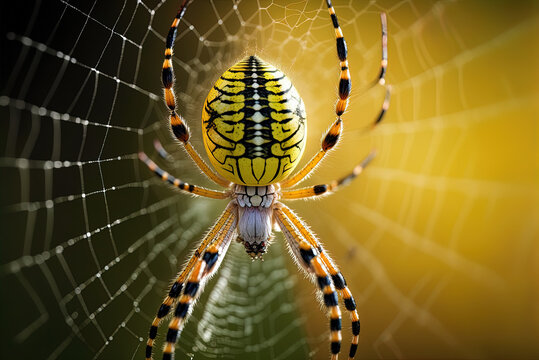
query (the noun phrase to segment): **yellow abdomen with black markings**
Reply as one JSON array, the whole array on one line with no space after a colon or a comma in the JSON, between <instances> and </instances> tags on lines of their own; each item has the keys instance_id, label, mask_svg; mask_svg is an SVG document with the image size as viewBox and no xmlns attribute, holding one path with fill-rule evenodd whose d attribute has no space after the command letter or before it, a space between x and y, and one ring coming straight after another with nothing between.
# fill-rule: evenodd
<instances>
[{"instance_id":1,"label":"yellow abdomen with black markings","mask_svg":"<svg viewBox=\"0 0 539 360\"><path fill-rule=\"evenodd\" d=\"M306 116L304 104L297 91L286 76L278 69L255 56L250 56L234 65L219 78L210 92L205 102L202 117L204 144L211 162L218 172L233 183L254 186L262 186L278 182L289 176L299 161L303 152L306 139Z\"/></svg>"}]
</instances>

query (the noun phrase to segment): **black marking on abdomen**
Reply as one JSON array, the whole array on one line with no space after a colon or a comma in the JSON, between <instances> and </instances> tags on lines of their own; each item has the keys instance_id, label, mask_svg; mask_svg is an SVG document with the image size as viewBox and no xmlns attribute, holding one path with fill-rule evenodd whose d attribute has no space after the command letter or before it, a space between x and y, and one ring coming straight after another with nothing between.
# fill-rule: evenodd
<instances>
[{"instance_id":1,"label":"black marking on abdomen","mask_svg":"<svg viewBox=\"0 0 539 360\"><path fill-rule=\"evenodd\" d=\"M301 99L295 95L287 97L287 93L293 89L293 85L279 91L270 91L267 86L268 82L279 82L287 76L281 75L266 80L267 73L275 73L280 71L262 63L256 57L252 56L232 67L228 72L245 74L243 79L230 78L223 74L220 78L226 83L213 87L217 94L206 102L204 108L207 118L204 123L208 140L214 146L207 149L217 162L222 165L221 169L227 171L243 180L238 161L243 158L252 160L259 158L266 160L277 158L279 163L271 181L291 167L284 159L292 163L291 154L275 154L272 150L276 143L283 152L297 146L300 151L304 136L293 144L284 144L294 137L298 131L304 130L305 124L305 116ZM272 124L277 123L283 126L294 120L299 122L295 129L281 129L283 138L279 140L274 138ZM270 105L269 96L281 97L274 103L298 102L295 109L274 110ZM220 103L233 105L241 103L243 106L237 111L219 113L211 106L215 103ZM233 140L232 136L237 129L233 128L239 124L243 125L243 137L239 140ZM260 182L262 178L267 179L266 162L261 176L255 176L253 166L251 169L253 178ZM224 120L226 116L231 117L240 112L244 117L240 120ZM230 126L230 130L218 130L217 122ZM290 117L281 118L277 121L271 117L290 113ZM238 151L240 144L244 150L238 155L230 154ZM226 150L225 154L221 155L217 159L216 152ZM229 91L238 89L238 82L244 87L239 91ZM235 98L242 95L244 100L239 102ZM212 130L216 134L212 140ZM231 158L234 164L230 164Z\"/></svg>"}]
</instances>

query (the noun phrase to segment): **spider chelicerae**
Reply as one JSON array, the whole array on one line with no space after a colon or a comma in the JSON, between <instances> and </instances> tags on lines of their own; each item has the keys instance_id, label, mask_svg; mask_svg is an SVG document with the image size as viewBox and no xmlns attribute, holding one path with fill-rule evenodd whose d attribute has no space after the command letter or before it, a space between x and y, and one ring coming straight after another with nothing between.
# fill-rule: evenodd
<instances>
[{"instance_id":1,"label":"spider chelicerae","mask_svg":"<svg viewBox=\"0 0 539 360\"><path fill-rule=\"evenodd\" d=\"M336 105L336 119L323 137L320 151L295 175L289 176L301 158L306 140L306 115L303 101L289 79L278 69L256 56L249 56L235 64L218 79L205 101L202 117L204 145L216 173L204 162L189 141L190 134L188 128L176 110L172 61L172 50L178 26L191 0L184 0L172 24L167 37L162 74L166 104L170 110L170 125L173 133L202 172L217 184L226 187L226 191L216 191L185 183L161 169L141 151L139 157L158 177L183 191L199 196L215 199L231 199L226 207L175 280L152 322L146 348L146 358L150 360L159 324L175 304L173 316L169 324L163 351L163 359L172 359L178 337L204 284L217 269L233 239L243 244L247 252L253 259L261 259L272 239L272 230L275 224L280 228L297 263L318 283L330 320L331 359L337 359L341 346L341 311L338 304L338 294L350 316L352 337L348 358L354 357L358 347L360 324L355 301L340 271L311 230L292 210L280 201L318 197L335 191L358 176L373 158L375 153L370 154L346 176L330 183L292 190L290 189L306 178L337 143L342 132L343 124L342 116L346 109L351 89L351 82L347 56L347 46L331 1L326 1L336 36L337 54L340 61L339 99ZM382 56L380 72L375 82L384 85L387 66L387 29L386 16L382 12ZM373 127L381 121L389 106L390 87L388 85L382 108L374 122Z\"/></svg>"}]
</instances>

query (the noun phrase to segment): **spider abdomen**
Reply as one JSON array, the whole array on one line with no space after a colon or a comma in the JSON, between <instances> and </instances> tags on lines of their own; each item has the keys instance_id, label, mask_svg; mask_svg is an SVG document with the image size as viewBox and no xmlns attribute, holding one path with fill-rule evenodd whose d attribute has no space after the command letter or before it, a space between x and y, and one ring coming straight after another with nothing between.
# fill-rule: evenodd
<instances>
[{"instance_id":1,"label":"spider abdomen","mask_svg":"<svg viewBox=\"0 0 539 360\"><path fill-rule=\"evenodd\" d=\"M218 172L227 179L237 184L260 186L275 183L287 177L297 164L302 154L306 139L306 117L304 104L297 91L288 78L278 69L255 56L250 56L234 65L221 76L207 96L202 115L204 144L211 162Z\"/></svg>"}]
</instances>

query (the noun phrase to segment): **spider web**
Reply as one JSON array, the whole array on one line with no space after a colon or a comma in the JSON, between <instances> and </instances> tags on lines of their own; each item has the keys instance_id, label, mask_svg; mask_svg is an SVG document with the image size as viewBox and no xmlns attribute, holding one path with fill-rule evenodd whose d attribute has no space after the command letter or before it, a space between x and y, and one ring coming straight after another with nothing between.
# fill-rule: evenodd
<instances>
[{"instance_id":1,"label":"spider web","mask_svg":"<svg viewBox=\"0 0 539 360\"><path fill-rule=\"evenodd\" d=\"M538 79L538 15L536 2L503 3L452 1L333 1L348 43L354 90L345 120L345 134L338 148L310 182L328 181L343 174L374 147L378 157L354 184L323 200L291 204L315 229L341 267L359 303L363 326L360 353L364 358L534 358L539 355L537 289L538 265ZM173 277L225 203L192 198L170 190L138 163L137 152L144 150L159 160L152 144L158 138L171 155L158 163L183 180L210 187L169 134L159 80L165 36L179 4L174 1L39 1L2 2L2 53L0 106L2 190L0 268L4 354L21 358L66 359L142 358L149 325ZM333 30L323 1L244 1L194 1L179 29L174 60L179 108L191 127L194 146L202 151L199 117L204 98L218 75L240 58L253 52L287 72L304 99L310 122L306 159L320 147L319 137L333 119L338 73ZM251 263L240 246L232 246L218 274L210 281L179 341L178 358L237 358L242 355L251 359L328 358L327 322L315 301L313 286L298 274L278 235L264 261ZM380 11L387 12L389 28L389 66L387 79L393 86L391 108L383 124L371 132L364 131L380 107L384 92L382 85L364 92L380 66ZM344 320L344 348L349 342L349 323ZM158 341L163 342L163 324Z\"/></svg>"}]
</instances>

